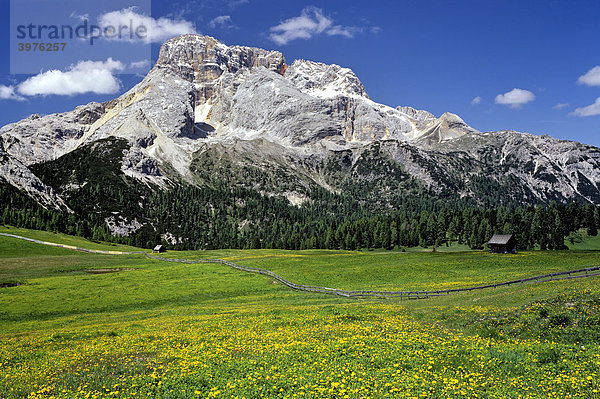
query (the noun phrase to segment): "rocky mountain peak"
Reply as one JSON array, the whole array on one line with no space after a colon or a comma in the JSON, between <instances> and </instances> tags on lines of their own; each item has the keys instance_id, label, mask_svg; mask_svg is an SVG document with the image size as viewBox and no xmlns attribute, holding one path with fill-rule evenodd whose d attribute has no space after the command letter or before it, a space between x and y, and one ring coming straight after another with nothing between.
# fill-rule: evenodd
<instances>
[{"instance_id":1,"label":"rocky mountain peak","mask_svg":"<svg viewBox=\"0 0 600 399\"><path fill-rule=\"evenodd\" d=\"M467 135L471 135L481 133L467 125L458 115L447 112L438 118L434 120L428 120L421 126L420 131L416 138L423 145L429 145L455 139Z\"/></svg>"},{"instance_id":2,"label":"rocky mountain peak","mask_svg":"<svg viewBox=\"0 0 600 399\"><path fill-rule=\"evenodd\" d=\"M264 67L270 70L283 74L287 67L284 56L279 51L270 51L257 48L238 46L228 46L209 36L187 34L168 40L161 47L155 69L167 69L179 76L195 83L204 83L212 81L218 78L225 72L235 73L242 69L251 69L257 67Z\"/></svg>"},{"instance_id":3,"label":"rocky mountain peak","mask_svg":"<svg viewBox=\"0 0 600 399\"><path fill-rule=\"evenodd\" d=\"M423 110L419 110L409 106L400 106L395 109L406 115L412 119L418 122L425 122L436 119L435 115L427 111Z\"/></svg>"},{"instance_id":4,"label":"rocky mountain peak","mask_svg":"<svg viewBox=\"0 0 600 399\"><path fill-rule=\"evenodd\" d=\"M286 72L285 77L292 81L294 85L300 90L306 93L317 97L326 98L331 98L336 96L357 97L369 98L364 87L358 78L351 69L338 66L334 64L329 65L322 63L303 60L295 60Z\"/></svg>"}]
</instances>

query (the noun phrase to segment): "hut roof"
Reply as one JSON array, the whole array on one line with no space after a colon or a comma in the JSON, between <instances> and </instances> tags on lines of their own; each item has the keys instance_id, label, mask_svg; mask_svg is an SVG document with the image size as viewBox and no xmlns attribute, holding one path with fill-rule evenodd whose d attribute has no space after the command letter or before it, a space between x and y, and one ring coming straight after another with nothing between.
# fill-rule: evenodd
<instances>
[{"instance_id":1,"label":"hut roof","mask_svg":"<svg viewBox=\"0 0 600 399\"><path fill-rule=\"evenodd\" d=\"M506 245L509 243L513 236L511 234L503 235L499 234L495 234L489 241L488 244L491 245Z\"/></svg>"}]
</instances>

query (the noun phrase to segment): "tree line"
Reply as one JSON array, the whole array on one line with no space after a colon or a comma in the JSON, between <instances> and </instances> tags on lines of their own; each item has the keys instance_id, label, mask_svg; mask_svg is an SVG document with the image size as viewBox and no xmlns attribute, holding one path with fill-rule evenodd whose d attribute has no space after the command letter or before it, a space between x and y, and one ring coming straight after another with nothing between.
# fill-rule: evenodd
<instances>
[{"instance_id":1,"label":"tree line","mask_svg":"<svg viewBox=\"0 0 600 399\"><path fill-rule=\"evenodd\" d=\"M472 249L483 249L493 234L514 234L519 250L538 248L545 250L567 249L568 243L581 238L576 235L583 228L590 237L597 235L600 219L598 208L591 204L579 205L575 203L528 206L511 206L488 209L455 203L448 207L426 200L419 202L412 198L409 207L376 212L347 196L315 187L307 195L311 199L300 206L293 206L283 197L262 195L254 190L226 185L209 187L178 186L168 190L158 190L145 193L142 205L132 214L122 215L130 219L135 218L145 226L128 236L113 235L105 221L111 213L104 211L92 211L88 208L69 213L44 208L17 190L6 184L0 184L0 223L20 227L65 233L99 241L108 241L149 248L160 242L172 249L263 248L296 249L385 249L419 247L437 247L454 244L465 245ZM131 202L131 195L112 188L111 206L122 201Z\"/></svg>"}]
</instances>

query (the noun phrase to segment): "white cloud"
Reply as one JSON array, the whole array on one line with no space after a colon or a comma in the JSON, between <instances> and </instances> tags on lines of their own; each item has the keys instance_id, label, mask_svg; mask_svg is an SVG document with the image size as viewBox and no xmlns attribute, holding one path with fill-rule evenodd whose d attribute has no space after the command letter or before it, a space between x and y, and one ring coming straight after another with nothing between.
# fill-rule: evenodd
<instances>
[{"instance_id":1,"label":"white cloud","mask_svg":"<svg viewBox=\"0 0 600 399\"><path fill-rule=\"evenodd\" d=\"M339 25L333 25L333 20L325 16L320 8L313 7L305 7L302 11L300 16L290 18L277 25L270 28L270 39L280 45L284 45L296 39L309 39L316 35L325 34L332 36L337 35L352 38L357 33L363 30L362 28L352 27L347 27Z\"/></svg>"},{"instance_id":2,"label":"white cloud","mask_svg":"<svg viewBox=\"0 0 600 399\"><path fill-rule=\"evenodd\" d=\"M348 38L352 38L357 34L363 31L363 28L357 27L348 27L337 25L336 25L327 30L326 31L325 33L330 36L340 35Z\"/></svg>"},{"instance_id":3,"label":"white cloud","mask_svg":"<svg viewBox=\"0 0 600 399\"><path fill-rule=\"evenodd\" d=\"M382 28L378 26L373 26L370 28L371 32L371 33L375 34L379 34L382 30Z\"/></svg>"},{"instance_id":4,"label":"white cloud","mask_svg":"<svg viewBox=\"0 0 600 399\"><path fill-rule=\"evenodd\" d=\"M234 9L244 4L250 3L249 2L249 0L230 0L226 3L228 8L233 9Z\"/></svg>"},{"instance_id":5,"label":"white cloud","mask_svg":"<svg viewBox=\"0 0 600 399\"><path fill-rule=\"evenodd\" d=\"M523 105L527 103L531 102L535 100L535 95L531 91L515 88L507 93L497 95L495 99L495 103L509 106L511 108L519 108Z\"/></svg>"},{"instance_id":6,"label":"white cloud","mask_svg":"<svg viewBox=\"0 0 600 399\"><path fill-rule=\"evenodd\" d=\"M230 15L221 15L211 20L208 24L208 26L212 29L214 29L218 27L221 28L227 28L232 27L232 19Z\"/></svg>"},{"instance_id":7,"label":"white cloud","mask_svg":"<svg viewBox=\"0 0 600 399\"><path fill-rule=\"evenodd\" d=\"M130 68L133 69L141 69L148 70L151 64L149 60L141 60L139 61L131 62L130 64Z\"/></svg>"},{"instance_id":8,"label":"white cloud","mask_svg":"<svg viewBox=\"0 0 600 399\"><path fill-rule=\"evenodd\" d=\"M553 107L553 108L557 110L560 110L565 108L569 106L571 104L567 103L559 103L557 104Z\"/></svg>"},{"instance_id":9,"label":"white cloud","mask_svg":"<svg viewBox=\"0 0 600 399\"><path fill-rule=\"evenodd\" d=\"M138 40L138 36L129 31L128 26L133 26L134 30L138 27L145 27L145 32L140 32L141 40L146 43L151 43L162 42L176 36L197 32L192 22L182 19L172 19L164 17L156 19L152 17L137 13L134 6L117 11L114 11L103 14L98 18L98 23L101 28L113 27L118 30L121 27L125 27L122 31L121 36L121 40L126 40L133 41Z\"/></svg>"},{"instance_id":10,"label":"white cloud","mask_svg":"<svg viewBox=\"0 0 600 399\"><path fill-rule=\"evenodd\" d=\"M24 100L24 97L23 97L19 95L15 92L15 87L13 86L0 85L0 100L10 99L11 100L20 100L18 101Z\"/></svg>"},{"instance_id":11,"label":"white cloud","mask_svg":"<svg viewBox=\"0 0 600 399\"><path fill-rule=\"evenodd\" d=\"M474 98L473 99L471 102L472 105L476 105L480 104L483 100L483 98L479 96L478 96Z\"/></svg>"},{"instance_id":12,"label":"white cloud","mask_svg":"<svg viewBox=\"0 0 600 399\"><path fill-rule=\"evenodd\" d=\"M584 84L590 86L600 86L600 66L595 66L594 68L590 69L587 73L583 75L578 78L578 83L580 84Z\"/></svg>"},{"instance_id":13,"label":"white cloud","mask_svg":"<svg viewBox=\"0 0 600 399\"><path fill-rule=\"evenodd\" d=\"M68 71L52 70L38 74L26 80L18 85L18 92L23 95L31 96L38 95L73 95L85 93L108 94L117 92L120 88L120 81L114 76L114 72L124 69L124 65L119 61L109 58L105 61L79 61L76 65L72 65Z\"/></svg>"},{"instance_id":14,"label":"white cloud","mask_svg":"<svg viewBox=\"0 0 600 399\"><path fill-rule=\"evenodd\" d=\"M583 107L575 109L570 115L582 117L600 115L600 97L598 97L594 103L588 106Z\"/></svg>"}]
</instances>

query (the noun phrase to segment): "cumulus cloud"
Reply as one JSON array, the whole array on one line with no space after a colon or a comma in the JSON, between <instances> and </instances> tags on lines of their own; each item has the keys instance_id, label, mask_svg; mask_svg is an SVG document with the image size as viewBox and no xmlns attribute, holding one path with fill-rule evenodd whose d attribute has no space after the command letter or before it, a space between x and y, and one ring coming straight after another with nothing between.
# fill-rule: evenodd
<instances>
[{"instance_id":1,"label":"cumulus cloud","mask_svg":"<svg viewBox=\"0 0 600 399\"><path fill-rule=\"evenodd\" d=\"M24 98L16 93L15 88L16 87L12 86L0 85L0 100L9 100L7 99L14 100L23 100Z\"/></svg>"},{"instance_id":2,"label":"cumulus cloud","mask_svg":"<svg viewBox=\"0 0 600 399\"><path fill-rule=\"evenodd\" d=\"M130 63L130 68L133 69L141 69L148 70L151 64L149 60L141 60L139 61L135 61Z\"/></svg>"},{"instance_id":3,"label":"cumulus cloud","mask_svg":"<svg viewBox=\"0 0 600 399\"><path fill-rule=\"evenodd\" d=\"M590 86L600 86L600 66L595 66L594 68L590 69L587 73L583 75L578 78L578 83L580 84L584 84Z\"/></svg>"},{"instance_id":4,"label":"cumulus cloud","mask_svg":"<svg viewBox=\"0 0 600 399\"><path fill-rule=\"evenodd\" d=\"M325 34L331 36L343 36L351 39L356 33L361 32L363 28L334 25L334 21L330 18L324 15L322 9L314 7L305 7L302 11L300 16L290 18L277 25L270 28L270 39L280 45L284 45L296 39L308 39L321 34Z\"/></svg>"},{"instance_id":5,"label":"cumulus cloud","mask_svg":"<svg viewBox=\"0 0 600 399\"><path fill-rule=\"evenodd\" d=\"M472 99L474 100L471 101L471 105L476 105L480 104L483 100L483 98L479 96L476 97Z\"/></svg>"},{"instance_id":6,"label":"cumulus cloud","mask_svg":"<svg viewBox=\"0 0 600 399\"><path fill-rule=\"evenodd\" d=\"M535 100L535 95L531 91L515 88L507 93L497 95L495 99L495 103L509 106L511 108L519 108L523 105Z\"/></svg>"},{"instance_id":7,"label":"cumulus cloud","mask_svg":"<svg viewBox=\"0 0 600 399\"><path fill-rule=\"evenodd\" d=\"M570 114L574 116L585 117L599 115L600 113L600 97L596 99L596 100L593 104L583 107L575 109L575 110Z\"/></svg>"},{"instance_id":8,"label":"cumulus cloud","mask_svg":"<svg viewBox=\"0 0 600 399\"><path fill-rule=\"evenodd\" d=\"M142 34L140 40L146 43L160 43L173 37L185 34L197 33L193 23L184 19L174 19L163 17L156 19L152 17L137 13L135 7L131 7L116 11L109 12L101 15L98 20L98 24L102 29L113 27L118 30L121 27L125 27L119 39L133 41L138 40L137 36L131 32L126 27L133 26L135 30L138 27L145 27L146 31ZM113 40L119 40L116 36Z\"/></svg>"},{"instance_id":9,"label":"cumulus cloud","mask_svg":"<svg viewBox=\"0 0 600 399\"><path fill-rule=\"evenodd\" d=\"M571 104L567 103L558 103L560 104L556 104L553 108L557 110L560 110L565 108L569 106Z\"/></svg>"},{"instance_id":10,"label":"cumulus cloud","mask_svg":"<svg viewBox=\"0 0 600 399\"><path fill-rule=\"evenodd\" d=\"M348 38L352 38L357 34L363 31L364 29L359 27L345 26L336 25L327 30L326 31L325 33L330 36L340 35Z\"/></svg>"},{"instance_id":11,"label":"cumulus cloud","mask_svg":"<svg viewBox=\"0 0 600 399\"><path fill-rule=\"evenodd\" d=\"M72 65L67 71L53 70L41 73L29 78L18 85L18 92L23 95L29 96L40 95L74 95L86 93L109 94L117 92L120 88L120 81L115 77L114 73L124 69L124 65L119 61L109 58L105 61L79 61L76 65Z\"/></svg>"},{"instance_id":12,"label":"cumulus cloud","mask_svg":"<svg viewBox=\"0 0 600 399\"><path fill-rule=\"evenodd\" d=\"M232 19L230 15L221 15L209 21L208 25L211 29L220 28L227 28L232 27Z\"/></svg>"}]
</instances>

